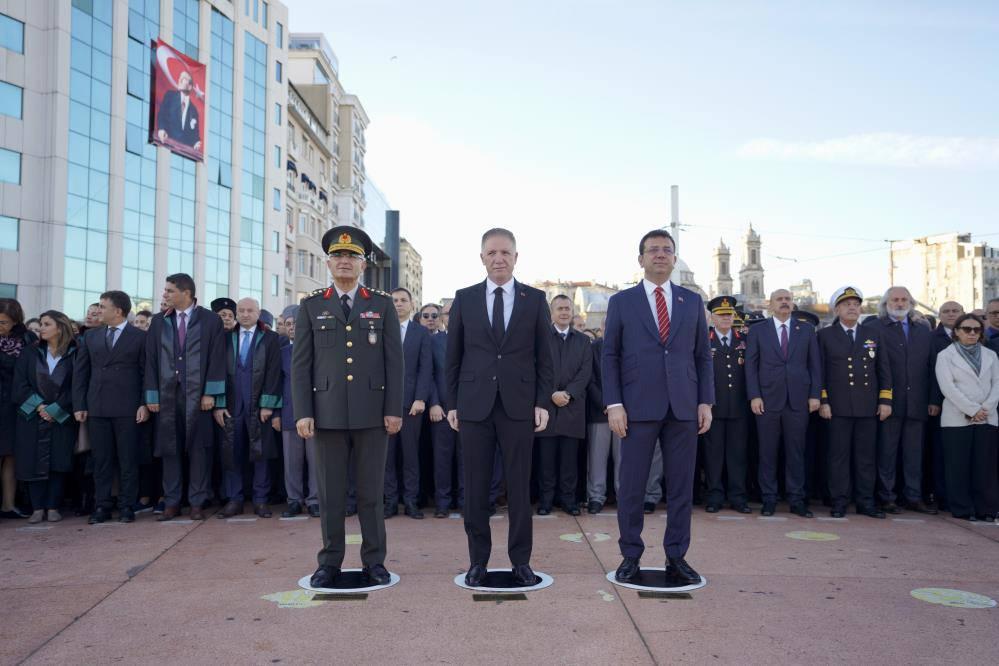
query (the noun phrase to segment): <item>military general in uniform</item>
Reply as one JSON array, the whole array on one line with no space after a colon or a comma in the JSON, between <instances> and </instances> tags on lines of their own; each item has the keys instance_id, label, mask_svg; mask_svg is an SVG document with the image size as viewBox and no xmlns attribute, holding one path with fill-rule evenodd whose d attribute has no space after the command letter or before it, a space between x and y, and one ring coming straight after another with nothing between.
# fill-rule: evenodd
<instances>
[{"instance_id":1,"label":"military general in uniform","mask_svg":"<svg viewBox=\"0 0 999 666\"><path fill-rule=\"evenodd\" d=\"M333 587L345 555L345 509L348 484L348 464L354 467L362 541L360 554L367 579L373 585L388 584L390 576L384 566L386 543L382 502L388 436L398 433L402 425L403 367L401 332L390 296L358 284L372 249L371 239L360 229L341 225L326 232L322 239L333 284L303 299L296 318L296 337L292 359L292 391L297 433L303 440L315 436L318 489L323 545L318 555L318 568L310 582L313 587Z\"/></svg>"}]
</instances>

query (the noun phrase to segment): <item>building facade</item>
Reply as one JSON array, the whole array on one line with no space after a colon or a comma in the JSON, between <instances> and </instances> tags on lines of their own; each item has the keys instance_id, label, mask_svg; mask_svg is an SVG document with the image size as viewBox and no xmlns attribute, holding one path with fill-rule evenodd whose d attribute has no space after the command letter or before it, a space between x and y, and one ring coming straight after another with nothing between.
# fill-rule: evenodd
<instances>
[{"instance_id":1,"label":"building facade","mask_svg":"<svg viewBox=\"0 0 999 666\"><path fill-rule=\"evenodd\" d=\"M819 301L818 293L814 290L812 281L809 279L802 279L799 283L791 285L789 289L792 295L792 299L794 304L801 308L813 308Z\"/></svg>"},{"instance_id":2,"label":"building facade","mask_svg":"<svg viewBox=\"0 0 999 666\"><path fill-rule=\"evenodd\" d=\"M744 244L743 253L743 262L739 274L741 300L744 305L755 309L763 306L767 298L765 293L764 278L764 269L761 262L762 240L750 224L749 228L743 239Z\"/></svg>"},{"instance_id":3,"label":"building facade","mask_svg":"<svg viewBox=\"0 0 999 666\"><path fill-rule=\"evenodd\" d=\"M711 289L711 297L726 295L733 295L733 280L731 276L731 252L722 239L720 239L718 247L713 251L713 261L715 268L716 276Z\"/></svg>"},{"instance_id":4,"label":"building facade","mask_svg":"<svg viewBox=\"0 0 999 666\"><path fill-rule=\"evenodd\" d=\"M891 284L907 286L918 304L935 313L945 301L957 301L967 311L984 307L988 300L999 297L999 248L991 247L983 242L974 242L970 233L947 233L891 243L889 278Z\"/></svg>"},{"instance_id":5,"label":"building facade","mask_svg":"<svg viewBox=\"0 0 999 666\"><path fill-rule=\"evenodd\" d=\"M16 296L31 315L52 306L77 319L106 289L121 289L132 295L138 308L158 309L164 276L179 271L194 276L202 303L221 295L257 297L265 307L278 308L285 298L282 232L285 225L284 122L287 100L287 9L276 0L36 0L0 2L0 21L7 38L0 48L0 80L22 100L20 113L4 117L0 161L4 171L0 202L3 219L17 220L17 243L5 242L0 251L0 283L16 284ZM205 108L207 112L205 162L195 162L149 143L150 41L158 37L206 66Z\"/></svg>"},{"instance_id":6,"label":"building facade","mask_svg":"<svg viewBox=\"0 0 999 666\"><path fill-rule=\"evenodd\" d=\"M607 285L594 281L553 281L547 280L533 283L534 287L544 291L549 302L558 295L566 295L573 303L574 313L583 317L587 328L602 331L606 317L609 298L620 290L616 285Z\"/></svg>"},{"instance_id":7,"label":"building facade","mask_svg":"<svg viewBox=\"0 0 999 666\"><path fill-rule=\"evenodd\" d=\"M406 288L411 292L415 308L419 308L423 304L422 283L423 279L422 260L421 255L407 239L400 238L400 247L399 286Z\"/></svg>"}]
</instances>

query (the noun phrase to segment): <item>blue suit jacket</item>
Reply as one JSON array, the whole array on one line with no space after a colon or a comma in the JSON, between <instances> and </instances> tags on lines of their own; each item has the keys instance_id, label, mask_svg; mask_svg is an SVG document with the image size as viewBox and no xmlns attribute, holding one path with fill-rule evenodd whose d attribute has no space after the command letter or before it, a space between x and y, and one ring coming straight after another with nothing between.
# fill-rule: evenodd
<instances>
[{"instance_id":1,"label":"blue suit jacket","mask_svg":"<svg viewBox=\"0 0 999 666\"><path fill-rule=\"evenodd\" d=\"M433 364L430 335L426 328L414 321L410 321L407 327L407 332L403 345L404 367L404 397L403 406L406 414L411 407L414 400L421 400L428 404L431 395Z\"/></svg>"},{"instance_id":2,"label":"blue suit jacket","mask_svg":"<svg viewBox=\"0 0 999 666\"><path fill-rule=\"evenodd\" d=\"M696 292L672 284L673 305L670 318L670 332L665 344L661 341L643 284L633 287L610 297L605 325L602 355L602 375L603 403L607 405L623 403L630 421L659 421L665 417L670 407L678 420L696 420L698 404L714 404L714 392L712 362L703 301Z\"/></svg>"},{"instance_id":3,"label":"blue suit jacket","mask_svg":"<svg viewBox=\"0 0 999 666\"><path fill-rule=\"evenodd\" d=\"M748 399L762 398L765 411L780 411L786 407L795 411L808 410L808 399L820 399L822 384L822 366L815 330L810 324L790 318L787 323L789 327L788 358L784 359L780 350L780 345L772 317L749 328L745 368Z\"/></svg>"}]
</instances>

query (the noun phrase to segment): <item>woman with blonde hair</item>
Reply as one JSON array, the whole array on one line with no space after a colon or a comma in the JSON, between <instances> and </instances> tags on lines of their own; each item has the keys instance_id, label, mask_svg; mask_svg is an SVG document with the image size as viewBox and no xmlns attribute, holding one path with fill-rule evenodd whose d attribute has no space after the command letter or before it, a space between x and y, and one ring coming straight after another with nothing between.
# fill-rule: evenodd
<instances>
[{"instance_id":1,"label":"woman with blonde hair","mask_svg":"<svg viewBox=\"0 0 999 666\"><path fill-rule=\"evenodd\" d=\"M72 470L74 450L77 436L77 425L73 416L71 391L76 344L71 320L61 312L50 310L40 315L40 341L25 348L15 364L12 392L12 399L17 408L15 443L16 478L27 483L33 511L28 523L37 523L46 518L52 523L62 519L59 509L62 501L64 475Z\"/></svg>"}]
</instances>

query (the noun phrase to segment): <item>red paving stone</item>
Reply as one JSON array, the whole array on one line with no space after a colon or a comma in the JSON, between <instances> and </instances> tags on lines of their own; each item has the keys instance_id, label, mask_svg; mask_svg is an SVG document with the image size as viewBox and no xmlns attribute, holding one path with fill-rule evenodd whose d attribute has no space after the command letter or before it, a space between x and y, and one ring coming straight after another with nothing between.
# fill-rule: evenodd
<instances>
[{"instance_id":1,"label":"red paving stone","mask_svg":"<svg viewBox=\"0 0 999 666\"><path fill-rule=\"evenodd\" d=\"M954 588L999 599L999 525L973 525L941 517L901 516L922 522L879 521L851 515L846 522L788 518L781 521L695 511L690 561L710 582L688 599L642 599L637 592L614 587L603 576L618 564L616 519L611 515L535 519L534 567L555 577L555 584L520 601L478 601L451 582L467 565L461 520L388 520L389 569L403 577L398 586L370 594L366 600L311 601L295 582L313 570L320 529L317 520L226 522L212 518L201 524L161 524L144 514L134 525L87 526L84 519L67 519L46 530L26 530L24 521L0 523L0 663L399 663L753 663L912 662L996 663L999 659L999 609L954 609L914 599L909 592L920 587ZM645 566L662 566L663 512L647 520ZM492 567L505 566L505 517L495 521ZM798 530L834 533L835 541L800 541L785 535ZM344 567L358 566L358 546L352 545ZM357 519L348 519L348 534L358 534Z\"/></svg>"}]
</instances>

